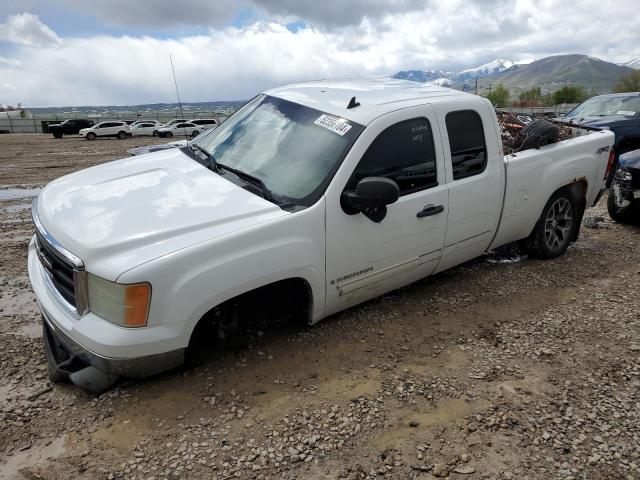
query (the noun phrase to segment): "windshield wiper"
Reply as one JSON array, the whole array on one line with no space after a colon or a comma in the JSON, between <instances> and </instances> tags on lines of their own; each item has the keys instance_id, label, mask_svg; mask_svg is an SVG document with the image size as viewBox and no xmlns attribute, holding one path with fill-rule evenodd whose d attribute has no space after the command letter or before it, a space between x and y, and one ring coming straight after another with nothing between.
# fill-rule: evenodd
<instances>
[{"instance_id":1,"label":"windshield wiper","mask_svg":"<svg viewBox=\"0 0 640 480\"><path fill-rule=\"evenodd\" d=\"M263 198L274 203L278 203L274 199L272 193L266 186L262 180L250 174L226 165L216 162L215 165L219 168L221 168L229 171L260 188L263 194Z\"/></svg>"},{"instance_id":2,"label":"windshield wiper","mask_svg":"<svg viewBox=\"0 0 640 480\"><path fill-rule=\"evenodd\" d=\"M219 171L217 163L214 156L207 150L196 143L189 143L189 147L200 152L204 154L209 162L207 167L214 171Z\"/></svg>"}]
</instances>

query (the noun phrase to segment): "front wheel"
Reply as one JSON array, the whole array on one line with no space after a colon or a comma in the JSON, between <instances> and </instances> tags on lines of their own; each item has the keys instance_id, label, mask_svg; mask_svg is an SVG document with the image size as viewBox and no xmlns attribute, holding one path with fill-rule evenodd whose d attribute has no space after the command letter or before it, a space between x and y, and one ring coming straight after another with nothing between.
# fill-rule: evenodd
<instances>
[{"instance_id":1,"label":"front wheel","mask_svg":"<svg viewBox=\"0 0 640 480\"><path fill-rule=\"evenodd\" d=\"M199 135L199 133L196 129L195 131L193 131L191 136L193 137L197 137L195 136Z\"/></svg>"},{"instance_id":2,"label":"front wheel","mask_svg":"<svg viewBox=\"0 0 640 480\"><path fill-rule=\"evenodd\" d=\"M127 136L127 133L123 131L120 131L117 136L120 140L124 140Z\"/></svg>"},{"instance_id":3,"label":"front wheel","mask_svg":"<svg viewBox=\"0 0 640 480\"><path fill-rule=\"evenodd\" d=\"M59 139L63 137L63 134L59 132L55 132L54 134L53 132L53 136L58 139Z\"/></svg>"},{"instance_id":4,"label":"front wheel","mask_svg":"<svg viewBox=\"0 0 640 480\"><path fill-rule=\"evenodd\" d=\"M578 220L577 209L573 196L568 191L559 191L552 196L547 203L530 237L522 243L530 255L540 259L552 259L564 254L571 243Z\"/></svg>"},{"instance_id":5,"label":"front wheel","mask_svg":"<svg viewBox=\"0 0 640 480\"><path fill-rule=\"evenodd\" d=\"M153 137L158 137L159 134L157 130L154 130L152 134Z\"/></svg>"},{"instance_id":6,"label":"front wheel","mask_svg":"<svg viewBox=\"0 0 640 480\"><path fill-rule=\"evenodd\" d=\"M168 132L164 135L168 138L172 138L173 136L172 132Z\"/></svg>"},{"instance_id":7,"label":"front wheel","mask_svg":"<svg viewBox=\"0 0 640 480\"><path fill-rule=\"evenodd\" d=\"M88 132L86 136L87 140L91 140L91 141L96 139L96 134L92 132Z\"/></svg>"},{"instance_id":8,"label":"front wheel","mask_svg":"<svg viewBox=\"0 0 640 480\"><path fill-rule=\"evenodd\" d=\"M607 209L611 219L618 223L628 223L632 220L631 215L632 208L630 207L624 208L622 209L618 207L615 197L616 193L615 195L613 188L608 191L607 205Z\"/></svg>"}]
</instances>

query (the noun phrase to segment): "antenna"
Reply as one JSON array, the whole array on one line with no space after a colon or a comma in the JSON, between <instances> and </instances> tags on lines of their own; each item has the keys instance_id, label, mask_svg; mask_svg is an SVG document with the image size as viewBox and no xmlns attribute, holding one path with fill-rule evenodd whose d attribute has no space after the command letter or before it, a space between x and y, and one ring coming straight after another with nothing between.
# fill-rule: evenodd
<instances>
[{"instance_id":1,"label":"antenna","mask_svg":"<svg viewBox=\"0 0 640 480\"><path fill-rule=\"evenodd\" d=\"M172 56L173 55L169 54L170 62L172 70L174 82L175 87L179 106L181 119L184 119L183 111L182 110L182 106L179 93L178 87L176 79L174 65L172 60Z\"/></svg>"}]
</instances>

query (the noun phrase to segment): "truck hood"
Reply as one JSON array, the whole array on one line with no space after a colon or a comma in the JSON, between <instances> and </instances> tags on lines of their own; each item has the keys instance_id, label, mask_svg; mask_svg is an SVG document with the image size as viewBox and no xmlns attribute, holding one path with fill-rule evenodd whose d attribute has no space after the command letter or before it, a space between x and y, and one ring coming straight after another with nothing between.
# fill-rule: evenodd
<instances>
[{"instance_id":1,"label":"truck hood","mask_svg":"<svg viewBox=\"0 0 640 480\"><path fill-rule=\"evenodd\" d=\"M564 118L564 122L585 126L597 128L625 126L631 126L640 125L640 118L635 116L613 115L607 116L576 117Z\"/></svg>"},{"instance_id":2,"label":"truck hood","mask_svg":"<svg viewBox=\"0 0 640 480\"><path fill-rule=\"evenodd\" d=\"M203 166L177 148L115 161L83 170L53 181L43 189L37 201L37 213L45 229L68 250L83 259L88 271L112 280L128 269L194 244L202 242L288 214L275 205L234 184Z\"/></svg>"},{"instance_id":3,"label":"truck hood","mask_svg":"<svg viewBox=\"0 0 640 480\"><path fill-rule=\"evenodd\" d=\"M640 169L640 149L638 150L631 151L624 154L620 155L619 160L619 165L628 168L636 169Z\"/></svg>"}]
</instances>

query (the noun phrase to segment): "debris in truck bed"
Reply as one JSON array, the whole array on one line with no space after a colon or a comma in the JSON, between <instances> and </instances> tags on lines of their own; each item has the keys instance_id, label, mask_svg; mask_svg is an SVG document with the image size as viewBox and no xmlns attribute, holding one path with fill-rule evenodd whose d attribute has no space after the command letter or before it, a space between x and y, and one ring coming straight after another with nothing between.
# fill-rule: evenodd
<instances>
[{"instance_id":1,"label":"debris in truck bed","mask_svg":"<svg viewBox=\"0 0 640 480\"><path fill-rule=\"evenodd\" d=\"M508 112L496 111L497 116L501 131L504 154L509 155L527 149L531 139L522 134L522 130L528 125L539 119L544 119L544 116L533 116ZM554 124L558 129L558 135L557 142L573 138L575 134L572 128L566 125L555 123ZM551 144L556 142L547 142Z\"/></svg>"}]
</instances>

